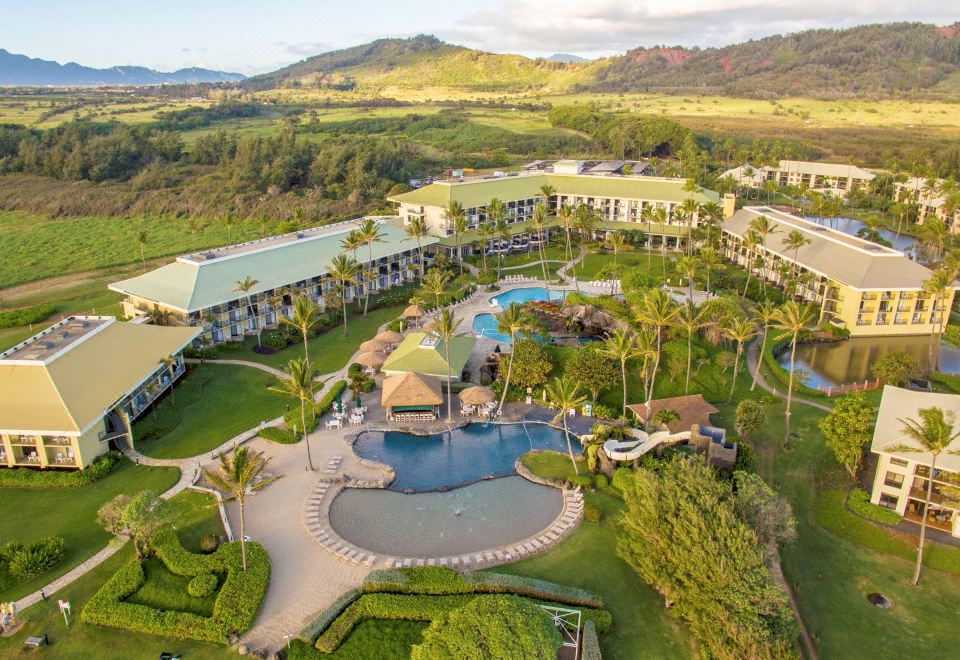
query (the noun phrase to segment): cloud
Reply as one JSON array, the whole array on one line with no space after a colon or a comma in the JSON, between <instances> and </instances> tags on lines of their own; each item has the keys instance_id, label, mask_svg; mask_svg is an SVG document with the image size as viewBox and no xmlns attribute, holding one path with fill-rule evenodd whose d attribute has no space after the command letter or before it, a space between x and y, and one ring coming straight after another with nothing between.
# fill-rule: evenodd
<instances>
[{"instance_id":1,"label":"cloud","mask_svg":"<svg viewBox=\"0 0 960 660\"><path fill-rule=\"evenodd\" d=\"M301 57L305 57L319 54L330 50L331 46L325 42L310 42L290 43L282 41L273 42L273 46L277 47L290 54Z\"/></svg>"},{"instance_id":2,"label":"cloud","mask_svg":"<svg viewBox=\"0 0 960 660\"><path fill-rule=\"evenodd\" d=\"M658 45L720 46L749 39L819 27L848 27L859 24L903 20L951 23L957 20L956 7L941 0L914 0L909 3L892 0L848 0L842 3L830 0L632 0L509 0L501 6L472 12L450 29L440 31L445 38L495 52L613 54L640 46Z\"/></svg>"}]
</instances>

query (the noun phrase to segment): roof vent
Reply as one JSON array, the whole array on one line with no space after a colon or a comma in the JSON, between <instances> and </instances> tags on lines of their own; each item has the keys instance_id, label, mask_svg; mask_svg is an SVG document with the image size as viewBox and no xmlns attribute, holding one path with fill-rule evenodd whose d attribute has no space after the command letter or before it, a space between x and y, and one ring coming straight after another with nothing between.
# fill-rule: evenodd
<instances>
[{"instance_id":1,"label":"roof vent","mask_svg":"<svg viewBox=\"0 0 960 660\"><path fill-rule=\"evenodd\" d=\"M44 346L46 349L53 349L55 346L55 344L51 342L46 342L45 341Z\"/></svg>"},{"instance_id":2,"label":"roof vent","mask_svg":"<svg viewBox=\"0 0 960 660\"><path fill-rule=\"evenodd\" d=\"M210 251L204 254L203 257L206 260L211 260L215 259L217 255L214 252Z\"/></svg>"},{"instance_id":3,"label":"roof vent","mask_svg":"<svg viewBox=\"0 0 960 660\"><path fill-rule=\"evenodd\" d=\"M60 334L63 339L67 339L70 335L71 334L67 331L61 331L61 333Z\"/></svg>"},{"instance_id":4,"label":"roof vent","mask_svg":"<svg viewBox=\"0 0 960 660\"><path fill-rule=\"evenodd\" d=\"M302 232L297 232L296 235L296 239L300 239L304 238L304 233Z\"/></svg>"}]
</instances>

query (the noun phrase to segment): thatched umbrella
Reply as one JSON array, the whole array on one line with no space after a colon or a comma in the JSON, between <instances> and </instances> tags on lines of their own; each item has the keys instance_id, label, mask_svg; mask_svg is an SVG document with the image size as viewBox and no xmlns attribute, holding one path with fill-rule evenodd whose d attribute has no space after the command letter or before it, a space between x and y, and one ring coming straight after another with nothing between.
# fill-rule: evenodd
<instances>
[{"instance_id":1,"label":"thatched umbrella","mask_svg":"<svg viewBox=\"0 0 960 660\"><path fill-rule=\"evenodd\" d=\"M382 341L375 339L374 339L363 342L360 346L360 350L367 352L374 352L383 351L388 348L388 344Z\"/></svg>"},{"instance_id":2,"label":"thatched umbrella","mask_svg":"<svg viewBox=\"0 0 960 660\"><path fill-rule=\"evenodd\" d=\"M490 388L483 386L474 386L462 390L459 394L460 402L470 405L481 405L495 401L496 397Z\"/></svg>"},{"instance_id":3,"label":"thatched umbrella","mask_svg":"<svg viewBox=\"0 0 960 660\"><path fill-rule=\"evenodd\" d=\"M403 316L406 318L419 318L425 315L423 311L417 304L413 304L404 309Z\"/></svg>"},{"instance_id":4,"label":"thatched umbrella","mask_svg":"<svg viewBox=\"0 0 960 660\"><path fill-rule=\"evenodd\" d=\"M365 352L358 356L354 361L359 364L365 367L378 368L384 364L386 358L382 353L376 352Z\"/></svg>"},{"instance_id":5,"label":"thatched umbrella","mask_svg":"<svg viewBox=\"0 0 960 660\"><path fill-rule=\"evenodd\" d=\"M398 344L403 340L404 336L402 333L394 331L383 331L375 337L375 340L388 344Z\"/></svg>"}]
</instances>

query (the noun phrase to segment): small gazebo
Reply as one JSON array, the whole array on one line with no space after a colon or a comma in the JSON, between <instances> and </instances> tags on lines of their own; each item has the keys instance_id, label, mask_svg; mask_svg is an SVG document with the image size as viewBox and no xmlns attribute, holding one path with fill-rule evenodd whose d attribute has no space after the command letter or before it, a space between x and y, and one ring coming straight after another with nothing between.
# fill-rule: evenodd
<instances>
[{"instance_id":1,"label":"small gazebo","mask_svg":"<svg viewBox=\"0 0 960 660\"><path fill-rule=\"evenodd\" d=\"M481 405L490 403L496 400L496 396L489 387L481 386L474 386L464 389L459 393L459 397L462 403L469 405Z\"/></svg>"},{"instance_id":2,"label":"small gazebo","mask_svg":"<svg viewBox=\"0 0 960 660\"><path fill-rule=\"evenodd\" d=\"M387 358L383 353L377 352L369 351L359 355L354 361L364 367L376 369L381 368Z\"/></svg>"},{"instance_id":3,"label":"small gazebo","mask_svg":"<svg viewBox=\"0 0 960 660\"><path fill-rule=\"evenodd\" d=\"M388 345L395 345L400 343L404 339L404 335L402 333L388 330L380 333L373 339Z\"/></svg>"},{"instance_id":4,"label":"small gazebo","mask_svg":"<svg viewBox=\"0 0 960 660\"><path fill-rule=\"evenodd\" d=\"M432 421L436 418L439 408L443 403L441 384L438 378L423 375L412 372L405 372L387 378L383 381L381 403L390 421Z\"/></svg>"},{"instance_id":5,"label":"small gazebo","mask_svg":"<svg viewBox=\"0 0 960 660\"><path fill-rule=\"evenodd\" d=\"M373 352L384 351L389 348L388 343L375 339L371 339L360 344L359 349L365 352Z\"/></svg>"}]
</instances>

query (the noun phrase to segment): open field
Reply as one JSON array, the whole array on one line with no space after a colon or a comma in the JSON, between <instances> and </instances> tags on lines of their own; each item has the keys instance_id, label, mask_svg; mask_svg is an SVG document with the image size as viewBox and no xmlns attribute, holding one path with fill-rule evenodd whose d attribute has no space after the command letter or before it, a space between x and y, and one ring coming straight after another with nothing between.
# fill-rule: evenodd
<instances>
[{"instance_id":1,"label":"open field","mask_svg":"<svg viewBox=\"0 0 960 660\"><path fill-rule=\"evenodd\" d=\"M52 128L77 116L81 118L102 121L114 120L135 124L156 121L156 113L180 109L190 106L206 106L212 101L200 100L188 101L142 97L132 98L120 95L62 93L58 94L0 96L0 123L22 124L34 128Z\"/></svg>"}]
</instances>

